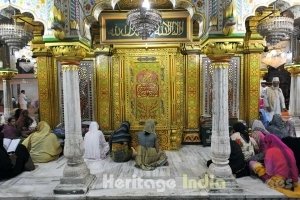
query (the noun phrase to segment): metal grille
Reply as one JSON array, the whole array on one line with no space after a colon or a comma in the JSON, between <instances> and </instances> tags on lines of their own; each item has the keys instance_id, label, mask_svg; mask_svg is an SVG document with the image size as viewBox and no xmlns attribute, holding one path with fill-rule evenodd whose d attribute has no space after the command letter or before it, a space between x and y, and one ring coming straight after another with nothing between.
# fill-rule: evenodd
<instances>
[{"instance_id":1,"label":"metal grille","mask_svg":"<svg viewBox=\"0 0 300 200\"><path fill-rule=\"evenodd\" d=\"M82 120L93 120L93 91L92 93L93 87L93 61L83 61L80 63L79 72L79 82L80 98L81 116Z\"/></svg>"},{"instance_id":2,"label":"metal grille","mask_svg":"<svg viewBox=\"0 0 300 200\"><path fill-rule=\"evenodd\" d=\"M240 66L240 57L233 57L230 62L230 63L228 71L228 87L229 117L232 118L234 117L237 118L239 117L239 88ZM203 114L207 115L211 115L212 113L212 97L213 91L212 93L213 87L212 85L213 81L213 68L212 68L210 59L206 57L202 57L203 74L203 78L204 84L203 82L204 100L204 112Z\"/></svg>"},{"instance_id":3,"label":"metal grille","mask_svg":"<svg viewBox=\"0 0 300 200\"><path fill-rule=\"evenodd\" d=\"M93 61L83 61L80 63L79 70L79 85L80 103L81 117L82 121L86 120L90 121L93 120L94 116L93 109L94 104L93 99L93 70L94 72L93 65ZM64 111L63 90L63 77L61 67L59 63L58 70L59 68L60 82L59 86L60 90L60 105L61 121L64 121Z\"/></svg>"}]
</instances>

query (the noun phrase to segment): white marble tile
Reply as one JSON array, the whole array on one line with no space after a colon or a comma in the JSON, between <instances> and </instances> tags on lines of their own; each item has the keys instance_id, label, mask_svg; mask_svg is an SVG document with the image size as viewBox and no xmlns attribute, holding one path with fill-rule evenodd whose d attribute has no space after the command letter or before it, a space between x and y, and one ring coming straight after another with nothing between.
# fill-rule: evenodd
<instances>
[{"instance_id":1,"label":"white marble tile","mask_svg":"<svg viewBox=\"0 0 300 200\"><path fill-rule=\"evenodd\" d=\"M243 190L243 193L227 194L213 194L208 192L207 188L200 187L198 184L196 188L190 187L184 181L184 176L191 180L199 181L206 171L206 162L210 157L210 147L203 147L200 145L188 145L183 147L178 151L167 151L169 166L160 167L152 171L144 171L134 167L135 162L131 161L124 163L115 163L109 157L104 160L96 161L86 160L88 166L92 174L96 174L96 180L91 186L89 192L85 195L74 196L54 195L53 190L59 183L60 177L62 177L64 167L66 163L66 159L62 157L55 161L49 163L37 164L38 166L33 172L25 172L15 178L5 181L0 182L0 199L95 199L100 198L103 199L155 199L167 198L178 199L185 199L212 198L216 199L233 198L239 199L244 198L285 198L282 194L269 188L261 180L250 177L238 178L237 182ZM112 188L107 184L103 183L103 177L112 175L114 179L123 181L127 179L131 181L140 178L143 184L141 188L137 188L131 184L128 188L121 187L117 188L114 184ZM145 186L147 181L154 185L153 189L149 189ZM167 185L167 181L174 181L174 185Z\"/></svg>"}]
</instances>

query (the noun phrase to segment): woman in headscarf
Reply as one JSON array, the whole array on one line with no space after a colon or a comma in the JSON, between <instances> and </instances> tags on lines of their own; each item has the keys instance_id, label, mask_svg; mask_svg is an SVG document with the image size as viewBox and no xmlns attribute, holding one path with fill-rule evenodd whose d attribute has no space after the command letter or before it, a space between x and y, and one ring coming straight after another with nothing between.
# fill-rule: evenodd
<instances>
[{"instance_id":1,"label":"woman in headscarf","mask_svg":"<svg viewBox=\"0 0 300 200\"><path fill-rule=\"evenodd\" d=\"M17 129L15 125L16 123L16 121L14 117L10 117L9 119L8 117L8 123L3 126L3 128L2 133L4 134L4 138L15 139L19 137L20 137L20 133Z\"/></svg>"},{"instance_id":2,"label":"woman in headscarf","mask_svg":"<svg viewBox=\"0 0 300 200\"><path fill-rule=\"evenodd\" d=\"M265 145L265 149L264 166L260 163L256 161L250 161L250 169L256 174L271 187L285 194L289 197L300 197L300 187L298 187L298 171L294 155L290 148L287 147L279 138L272 134L266 135L264 141Z\"/></svg>"},{"instance_id":3,"label":"woman in headscarf","mask_svg":"<svg viewBox=\"0 0 300 200\"><path fill-rule=\"evenodd\" d=\"M29 118L29 114L28 110L22 110L20 115L17 121L16 122L16 126L18 130L19 131L21 132L21 136L25 138L32 133L32 131L34 130L30 129L30 127L34 121L33 120L30 116Z\"/></svg>"},{"instance_id":4,"label":"woman in headscarf","mask_svg":"<svg viewBox=\"0 0 300 200\"><path fill-rule=\"evenodd\" d=\"M92 121L89 126L89 131L85 134L84 139L84 146L85 150L84 154L84 158L96 160L105 159L109 151L109 145L106 141L103 133L100 129L99 131L99 126L97 122L93 121Z\"/></svg>"},{"instance_id":5,"label":"woman in headscarf","mask_svg":"<svg viewBox=\"0 0 300 200\"><path fill-rule=\"evenodd\" d=\"M118 162L126 162L130 160L134 157L136 153L134 149L131 146L130 124L128 121L123 121L118 129L111 134L110 141L110 147L111 157L113 161Z\"/></svg>"},{"instance_id":6,"label":"woman in headscarf","mask_svg":"<svg viewBox=\"0 0 300 200\"><path fill-rule=\"evenodd\" d=\"M279 114L274 114L273 118L268 127L267 128L267 129L269 132L274 134L280 138L283 138L289 136L289 132L286 126L286 123L284 122Z\"/></svg>"},{"instance_id":7,"label":"woman in headscarf","mask_svg":"<svg viewBox=\"0 0 300 200\"><path fill-rule=\"evenodd\" d=\"M62 149L58 140L55 134L50 132L50 127L47 122L43 121L42 121L38 123L37 130L31 134L24 140L22 144L28 149L32 158L33 162L42 163L51 161L57 159L62 151Z\"/></svg>"},{"instance_id":8,"label":"woman in headscarf","mask_svg":"<svg viewBox=\"0 0 300 200\"><path fill-rule=\"evenodd\" d=\"M251 137L255 140L259 148L257 153L264 152L264 139L265 135L270 134L265 128L263 124L260 120L254 120L253 124L252 125Z\"/></svg>"},{"instance_id":9,"label":"woman in headscarf","mask_svg":"<svg viewBox=\"0 0 300 200\"><path fill-rule=\"evenodd\" d=\"M167 158L166 154L163 152L159 150L159 147L157 137L155 131L155 124L154 120L150 119L145 122L145 124L144 131L138 133L138 143L139 145L137 149L137 154L135 159L136 163L136 167L138 167L144 170L153 170L157 167L159 166L168 165Z\"/></svg>"},{"instance_id":10,"label":"woman in headscarf","mask_svg":"<svg viewBox=\"0 0 300 200\"><path fill-rule=\"evenodd\" d=\"M260 120L254 120L252 126L252 131L259 131L263 133L265 135L270 134L270 132L268 131Z\"/></svg>"},{"instance_id":11,"label":"woman in headscarf","mask_svg":"<svg viewBox=\"0 0 300 200\"><path fill-rule=\"evenodd\" d=\"M257 143L255 141L252 137L250 137L246 127L242 122L238 122L233 125L233 129L234 133L230 136L232 140L236 141L241 147L243 153L245 158L245 161L249 161L250 159L255 153L254 149L256 148L257 149L258 147Z\"/></svg>"}]
</instances>

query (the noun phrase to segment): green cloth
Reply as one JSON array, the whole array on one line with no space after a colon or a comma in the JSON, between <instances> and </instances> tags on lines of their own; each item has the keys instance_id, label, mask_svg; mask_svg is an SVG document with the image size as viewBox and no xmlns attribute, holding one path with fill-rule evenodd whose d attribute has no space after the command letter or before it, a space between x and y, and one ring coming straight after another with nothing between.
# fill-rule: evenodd
<instances>
[{"instance_id":1,"label":"green cloth","mask_svg":"<svg viewBox=\"0 0 300 200\"><path fill-rule=\"evenodd\" d=\"M24 140L22 144L27 148L34 163L42 163L51 161L57 159L62 151L62 149L56 135L50 132L50 126L44 121L40 121L37 127L37 131L31 134Z\"/></svg>"},{"instance_id":2,"label":"green cloth","mask_svg":"<svg viewBox=\"0 0 300 200\"><path fill-rule=\"evenodd\" d=\"M162 166L167 163L167 157L165 153L161 151L157 152L155 148L147 148L140 145L139 145L137 149L137 155L135 159L136 163L136 165L135 166L140 168L144 170L154 170L156 167L161 166Z\"/></svg>"}]
</instances>

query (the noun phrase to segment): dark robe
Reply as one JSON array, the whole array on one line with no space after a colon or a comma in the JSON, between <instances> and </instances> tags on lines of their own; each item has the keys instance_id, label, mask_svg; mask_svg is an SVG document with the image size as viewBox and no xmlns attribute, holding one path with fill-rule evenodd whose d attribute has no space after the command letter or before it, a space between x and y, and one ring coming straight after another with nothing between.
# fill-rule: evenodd
<instances>
[{"instance_id":1,"label":"dark robe","mask_svg":"<svg viewBox=\"0 0 300 200\"><path fill-rule=\"evenodd\" d=\"M231 151L229 159L229 165L231 169L233 174L238 178L246 176L249 176L249 169L246 162L244 158L244 153L243 155L242 150L239 144L234 141L230 139L230 143ZM207 161L207 168L212 162L212 160L208 160L210 161Z\"/></svg>"},{"instance_id":2,"label":"dark robe","mask_svg":"<svg viewBox=\"0 0 300 200\"><path fill-rule=\"evenodd\" d=\"M283 143L284 143L293 151L296 162L296 163L298 170L299 175L300 173L300 138L290 137L284 137L286 138L282 138Z\"/></svg>"},{"instance_id":3,"label":"dark robe","mask_svg":"<svg viewBox=\"0 0 300 200\"><path fill-rule=\"evenodd\" d=\"M17 148L14 154L14 156L11 156L8 154L3 146L3 138L0 138L0 180L4 179L8 179L16 176L21 173L25 170L25 165L29 159L30 156L28 151L25 146L20 144Z\"/></svg>"}]
</instances>

